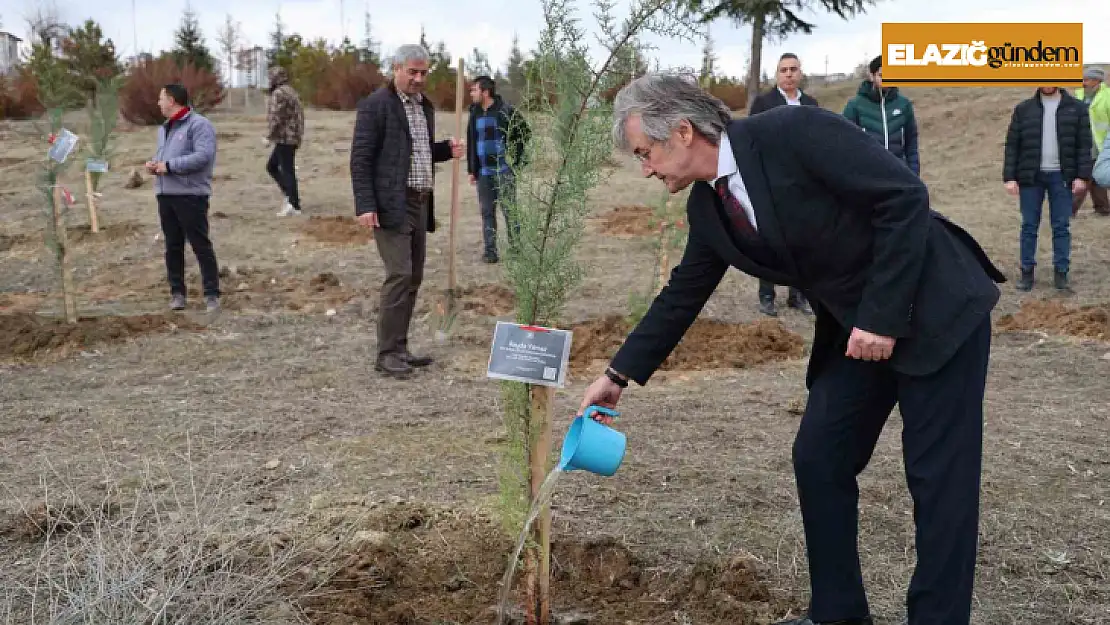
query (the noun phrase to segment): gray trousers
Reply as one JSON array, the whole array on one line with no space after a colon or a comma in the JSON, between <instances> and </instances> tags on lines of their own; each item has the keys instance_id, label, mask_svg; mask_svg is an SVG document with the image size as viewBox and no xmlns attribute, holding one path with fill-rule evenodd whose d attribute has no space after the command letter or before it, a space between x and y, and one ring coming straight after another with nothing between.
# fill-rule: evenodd
<instances>
[{"instance_id":1,"label":"gray trousers","mask_svg":"<svg viewBox=\"0 0 1110 625\"><path fill-rule=\"evenodd\" d=\"M510 246L515 244L516 236L519 231L519 224L511 224L507 209L503 203L501 198L513 198L515 191L515 182L512 172L491 176L479 175L477 181L477 188L483 223L484 256L492 258L497 258L497 210L501 212L506 225Z\"/></svg>"},{"instance_id":2,"label":"gray trousers","mask_svg":"<svg viewBox=\"0 0 1110 625\"><path fill-rule=\"evenodd\" d=\"M408 352L408 334L419 288L422 281L426 256L427 219L430 196L428 192L421 193L410 190L407 197L405 223L397 230L378 228L374 230L375 241L386 271L386 277L381 290L378 323L378 348L379 358L392 353L398 354Z\"/></svg>"}]
</instances>

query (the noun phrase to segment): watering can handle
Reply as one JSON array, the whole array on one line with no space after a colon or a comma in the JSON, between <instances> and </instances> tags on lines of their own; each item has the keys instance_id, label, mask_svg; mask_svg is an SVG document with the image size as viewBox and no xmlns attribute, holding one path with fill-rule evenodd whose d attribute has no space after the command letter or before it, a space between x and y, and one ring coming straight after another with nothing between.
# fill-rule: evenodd
<instances>
[{"instance_id":1,"label":"watering can handle","mask_svg":"<svg viewBox=\"0 0 1110 625\"><path fill-rule=\"evenodd\" d=\"M607 416L615 418L619 416L619 412L602 406L594 405L590 405L584 412L583 417L592 418L593 413L600 413Z\"/></svg>"}]
</instances>

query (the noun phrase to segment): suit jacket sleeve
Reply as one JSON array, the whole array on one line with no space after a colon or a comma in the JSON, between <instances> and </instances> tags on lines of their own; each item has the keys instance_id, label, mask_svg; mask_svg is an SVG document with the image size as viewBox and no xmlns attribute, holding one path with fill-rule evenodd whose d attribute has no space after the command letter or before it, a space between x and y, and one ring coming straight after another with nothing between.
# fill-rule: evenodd
<instances>
[{"instance_id":1,"label":"suit jacket sleeve","mask_svg":"<svg viewBox=\"0 0 1110 625\"><path fill-rule=\"evenodd\" d=\"M691 325L724 276L728 266L692 229L681 261L673 270L669 281L655 298L648 311L620 348L611 362L612 368L643 386L669 355Z\"/></svg>"},{"instance_id":2,"label":"suit jacket sleeve","mask_svg":"<svg viewBox=\"0 0 1110 625\"><path fill-rule=\"evenodd\" d=\"M845 241L846 245L871 245L873 256L855 318L854 327L886 337L900 338L910 336L912 306L924 264L927 236L931 221L927 187L904 163L841 116L816 107L802 107L806 116L796 125L784 124L768 131L780 140L791 158L822 184L839 202L842 210L863 211L873 226L873 241Z\"/></svg>"},{"instance_id":3,"label":"suit jacket sleeve","mask_svg":"<svg viewBox=\"0 0 1110 625\"><path fill-rule=\"evenodd\" d=\"M1078 152L1078 178L1085 180L1090 180L1092 176L1093 160L1092 156L1093 148L1093 135L1091 127L1089 113L1086 106L1080 106L1077 142Z\"/></svg>"},{"instance_id":4,"label":"suit jacket sleeve","mask_svg":"<svg viewBox=\"0 0 1110 625\"><path fill-rule=\"evenodd\" d=\"M447 139L442 141L432 143L432 157L433 163L438 163L450 160L452 156L450 143Z\"/></svg>"},{"instance_id":5,"label":"suit jacket sleeve","mask_svg":"<svg viewBox=\"0 0 1110 625\"><path fill-rule=\"evenodd\" d=\"M378 212L377 200L374 180L377 161L380 155L385 131L385 112L369 97L361 102L358 107L350 154L350 169L355 203L356 215Z\"/></svg>"},{"instance_id":6,"label":"suit jacket sleeve","mask_svg":"<svg viewBox=\"0 0 1110 625\"><path fill-rule=\"evenodd\" d=\"M766 101L766 97L763 95L758 95L753 101L749 114L750 115L754 115L762 112L768 109Z\"/></svg>"}]
</instances>

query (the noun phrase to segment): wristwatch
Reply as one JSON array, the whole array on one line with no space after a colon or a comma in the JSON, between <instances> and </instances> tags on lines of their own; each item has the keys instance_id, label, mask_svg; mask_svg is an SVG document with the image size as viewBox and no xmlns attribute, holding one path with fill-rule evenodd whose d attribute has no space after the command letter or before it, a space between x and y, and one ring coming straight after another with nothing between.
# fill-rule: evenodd
<instances>
[{"instance_id":1,"label":"wristwatch","mask_svg":"<svg viewBox=\"0 0 1110 625\"><path fill-rule=\"evenodd\" d=\"M606 367L605 374L613 383L622 388L626 388L628 384L627 379L623 377L611 367Z\"/></svg>"}]
</instances>

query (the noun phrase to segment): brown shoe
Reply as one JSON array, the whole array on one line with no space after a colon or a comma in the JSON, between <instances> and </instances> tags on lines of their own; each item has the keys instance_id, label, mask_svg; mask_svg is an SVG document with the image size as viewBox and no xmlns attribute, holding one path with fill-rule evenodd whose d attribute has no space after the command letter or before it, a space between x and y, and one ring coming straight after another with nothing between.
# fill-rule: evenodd
<instances>
[{"instance_id":1,"label":"brown shoe","mask_svg":"<svg viewBox=\"0 0 1110 625\"><path fill-rule=\"evenodd\" d=\"M391 376L401 378L409 376L413 372L413 368L399 354L387 354L379 358L375 366L376 370Z\"/></svg>"},{"instance_id":2,"label":"brown shoe","mask_svg":"<svg viewBox=\"0 0 1110 625\"><path fill-rule=\"evenodd\" d=\"M400 355L404 362L413 367L425 367L430 365L434 362L433 358L426 356L416 356L406 351Z\"/></svg>"}]
</instances>

